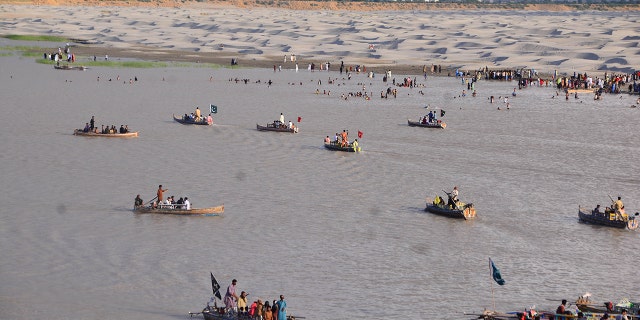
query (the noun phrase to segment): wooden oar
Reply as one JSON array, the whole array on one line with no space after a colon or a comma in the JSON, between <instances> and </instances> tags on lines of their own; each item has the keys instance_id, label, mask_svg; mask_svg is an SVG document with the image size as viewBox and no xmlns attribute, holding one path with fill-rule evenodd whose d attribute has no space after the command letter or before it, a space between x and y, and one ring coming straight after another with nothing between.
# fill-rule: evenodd
<instances>
[{"instance_id":1,"label":"wooden oar","mask_svg":"<svg viewBox=\"0 0 640 320\"><path fill-rule=\"evenodd\" d=\"M144 206L145 206L152 202L156 199L157 199L157 196L155 197L143 205Z\"/></svg>"}]
</instances>

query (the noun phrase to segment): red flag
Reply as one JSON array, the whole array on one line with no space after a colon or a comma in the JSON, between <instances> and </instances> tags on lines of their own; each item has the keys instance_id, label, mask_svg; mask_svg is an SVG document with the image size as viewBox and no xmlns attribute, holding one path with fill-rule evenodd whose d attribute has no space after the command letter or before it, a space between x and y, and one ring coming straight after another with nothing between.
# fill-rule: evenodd
<instances>
[{"instance_id":1,"label":"red flag","mask_svg":"<svg viewBox=\"0 0 640 320\"><path fill-rule=\"evenodd\" d=\"M301 122L302 118L303 117L298 116L297 122Z\"/></svg>"},{"instance_id":2,"label":"red flag","mask_svg":"<svg viewBox=\"0 0 640 320\"><path fill-rule=\"evenodd\" d=\"M363 132L359 131L358 132L358 138L362 138L363 134Z\"/></svg>"}]
</instances>

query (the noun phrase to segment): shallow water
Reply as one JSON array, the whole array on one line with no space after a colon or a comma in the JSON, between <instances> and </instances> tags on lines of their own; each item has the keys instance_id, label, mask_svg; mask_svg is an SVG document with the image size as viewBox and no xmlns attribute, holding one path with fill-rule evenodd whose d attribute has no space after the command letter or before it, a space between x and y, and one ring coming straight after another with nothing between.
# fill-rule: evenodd
<instances>
[{"instance_id":1,"label":"shallow water","mask_svg":"<svg viewBox=\"0 0 640 320\"><path fill-rule=\"evenodd\" d=\"M273 300L284 293L291 313L313 319L466 319L465 313L493 307L492 290L497 310L514 310L534 305L552 310L561 298L573 299L589 291L597 301L639 298L640 286L636 265L640 233L586 225L577 221L577 206L609 205L608 195L621 195L629 211L640 211L638 108L630 108L637 97L608 95L600 102L587 95L566 100L551 88L530 87L511 97L515 82L478 82L478 97L461 97L461 81L452 77L417 79L426 88L399 88L398 98L380 99L380 92L388 87L378 75L373 80L357 73L348 81L336 72L207 69L203 68L131 69L92 68L84 72L59 71L26 58L0 57L4 117L0 120L2 181L0 190L5 197L0 216L0 313L4 319L45 318L50 319L183 319L202 308L211 295L209 272L213 272L224 289L233 277L239 280L238 289L250 292L249 299ZM188 196L196 207L225 204L225 217L195 217L136 215L130 211L136 193L150 201L159 183L165 185L169 195ZM460 187L462 199L475 204L479 218L474 221L459 221L424 213L424 199L456 186ZM126 124L141 135L134 139L100 139L72 136L73 129L81 127L95 114L98 124ZM345 129L363 132L360 154L335 153L322 148L323 137ZM219 107L212 127L190 127L173 122L170 114L192 112L197 104L205 111L211 102ZM446 110L446 130L407 127L406 119L426 114L426 104ZM302 117L299 135L255 131L255 124L273 121L282 112L288 120ZM500 287L492 283L487 258L492 257L508 284ZM360 91L363 83L374 98L341 100L340 93ZM496 110L503 102L488 103L490 96L509 96L511 110ZM228 82L228 78L250 78L247 85ZM331 95L313 94L317 90L331 90ZM329 77L340 80L327 85Z\"/></svg>"}]
</instances>

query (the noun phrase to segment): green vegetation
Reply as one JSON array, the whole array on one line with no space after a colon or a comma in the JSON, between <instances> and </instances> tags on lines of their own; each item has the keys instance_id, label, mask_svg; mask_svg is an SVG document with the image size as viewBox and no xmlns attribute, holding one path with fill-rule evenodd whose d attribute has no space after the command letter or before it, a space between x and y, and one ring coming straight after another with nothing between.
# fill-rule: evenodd
<instances>
[{"instance_id":1,"label":"green vegetation","mask_svg":"<svg viewBox=\"0 0 640 320\"><path fill-rule=\"evenodd\" d=\"M88 61L80 62L76 61L75 64L85 66L99 66L103 67L126 68L165 68L169 66L169 64L164 62L135 61ZM48 64L55 65L55 61L41 58L36 60L37 63ZM67 63L63 61L62 63Z\"/></svg>"},{"instance_id":2,"label":"green vegetation","mask_svg":"<svg viewBox=\"0 0 640 320\"><path fill-rule=\"evenodd\" d=\"M176 67L185 68L189 67L196 68L212 68L217 69L222 67L218 64L202 63L170 62L157 62L136 60L126 61L118 61L110 60L106 61L102 60L96 61L77 61L76 59L75 65L89 67L95 67L100 66L100 67L123 68L159 68ZM48 59L39 58L35 60L37 63L53 65L56 62ZM66 64L66 61L61 61L61 63Z\"/></svg>"},{"instance_id":3,"label":"green vegetation","mask_svg":"<svg viewBox=\"0 0 640 320\"><path fill-rule=\"evenodd\" d=\"M57 36L39 35L5 35L2 37L13 40L35 41L40 41L61 42L69 42L69 39L64 37Z\"/></svg>"}]
</instances>

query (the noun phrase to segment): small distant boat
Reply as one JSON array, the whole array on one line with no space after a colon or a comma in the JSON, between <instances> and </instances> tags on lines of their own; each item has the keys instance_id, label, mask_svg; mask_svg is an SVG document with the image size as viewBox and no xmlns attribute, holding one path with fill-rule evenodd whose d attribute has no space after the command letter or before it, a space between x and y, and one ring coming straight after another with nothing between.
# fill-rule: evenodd
<instances>
[{"instance_id":1,"label":"small distant boat","mask_svg":"<svg viewBox=\"0 0 640 320\"><path fill-rule=\"evenodd\" d=\"M224 204L219 206L204 208L200 208L184 209L178 205L159 205L158 208L154 208L147 206L143 206L132 209L137 213L167 214L178 215L193 215L216 216L221 216L224 212Z\"/></svg>"},{"instance_id":2,"label":"small distant boat","mask_svg":"<svg viewBox=\"0 0 640 320\"><path fill-rule=\"evenodd\" d=\"M476 218L476 211L472 203L468 203L470 204L465 204L461 207L452 208L446 205L441 205L427 204L425 211L444 216L453 218L466 219L464 220Z\"/></svg>"},{"instance_id":3,"label":"small distant boat","mask_svg":"<svg viewBox=\"0 0 640 320\"><path fill-rule=\"evenodd\" d=\"M449 198L449 202L447 203L444 202L441 197L437 196L439 201L432 201L428 197L426 206L425 211L444 216L452 218L465 219L465 220L472 219L476 217L476 211L474 207L473 203L466 204L460 201L456 202L455 205L451 205L452 202L451 195L448 194Z\"/></svg>"},{"instance_id":4,"label":"small distant boat","mask_svg":"<svg viewBox=\"0 0 640 320\"><path fill-rule=\"evenodd\" d=\"M71 70L84 71L88 69L87 67L83 66L79 66L61 65L54 65L54 69L61 70Z\"/></svg>"},{"instance_id":5,"label":"small distant boat","mask_svg":"<svg viewBox=\"0 0 640 320\"><path fill-rule=\"evenodd\" d=\"M297 126L290 128L285 124L278 121L273 122L275 123L270 123L265 126L264 126L257 124L256 125L258 131L270 131L281 132L298 133L299 130Z\"/></svg>"},{"instance_id":6,"label":"small distant boat","mask_svg":"<svg viewBox=\"0 0 640 320\"><path fill-rule=\"evenodd\" d=\"M327 149L335 151L354 152L359 152L361 151L361 147L357 146L358 147L354 147L352 142L346 146L342 146L339 142L331 141L333 142L323 144L325 145L323 146Z\"/></svg>"},{"instance_id":7,"label":"small distant boat","mask_svg":"<svg viewBox=\"0 0 640 320\"><path fill-rule=\"evenodd\" d=\"M84 132L83 129L75 129L74 131L74 135L84 136L95 137L102 137L119 138L123 138L138 137L138 132L116 133L112 133L114 134L108 133L104 134L102 133L88 132Z\"/></svg>"},{"instance_id":8,"label":"small distant boat","mask_svg":"<svg viewBox=\"0 0 640 320\"><path fill-rule=\"evenodd\" d=\"M176 122L187 125L212 125L213 121L211 119L211 122L208 121L208 117L204 117L199 121L189 118L185 118L184 116L180 118L176 117L173 113L173 118Z\"/></svg>"},{"instance_id":9,"label":"small distant boat","mask_svg":"<svg viewBox=\"0 0 640 320\"><path fill-rule=\"evenodd\" d=\"M593 213L593 211L583 207L579 207L579 211L578 213L580 221L587 223L611 227L620 228L627 228L631 230L637 229L639 221L636 218L640 213L636 213L635 216L627 217L626 219L620 220L616 219L616 212L597 213Z\"/></svg>"},{"instance_id":10,"label":"small distant boat","mask_svg":"<svg viewBox=\"0 0 640 320\"><path fill-rule=\"evenodd\" d=\"M438 120L435 122L427 122L423 123L419 121L413 121L409 119L407 121L409 126L421 127L432 128L442 128L442 129L446 128L446 123L441 121L442 120Z\"/></svg>"}]
</instances>

